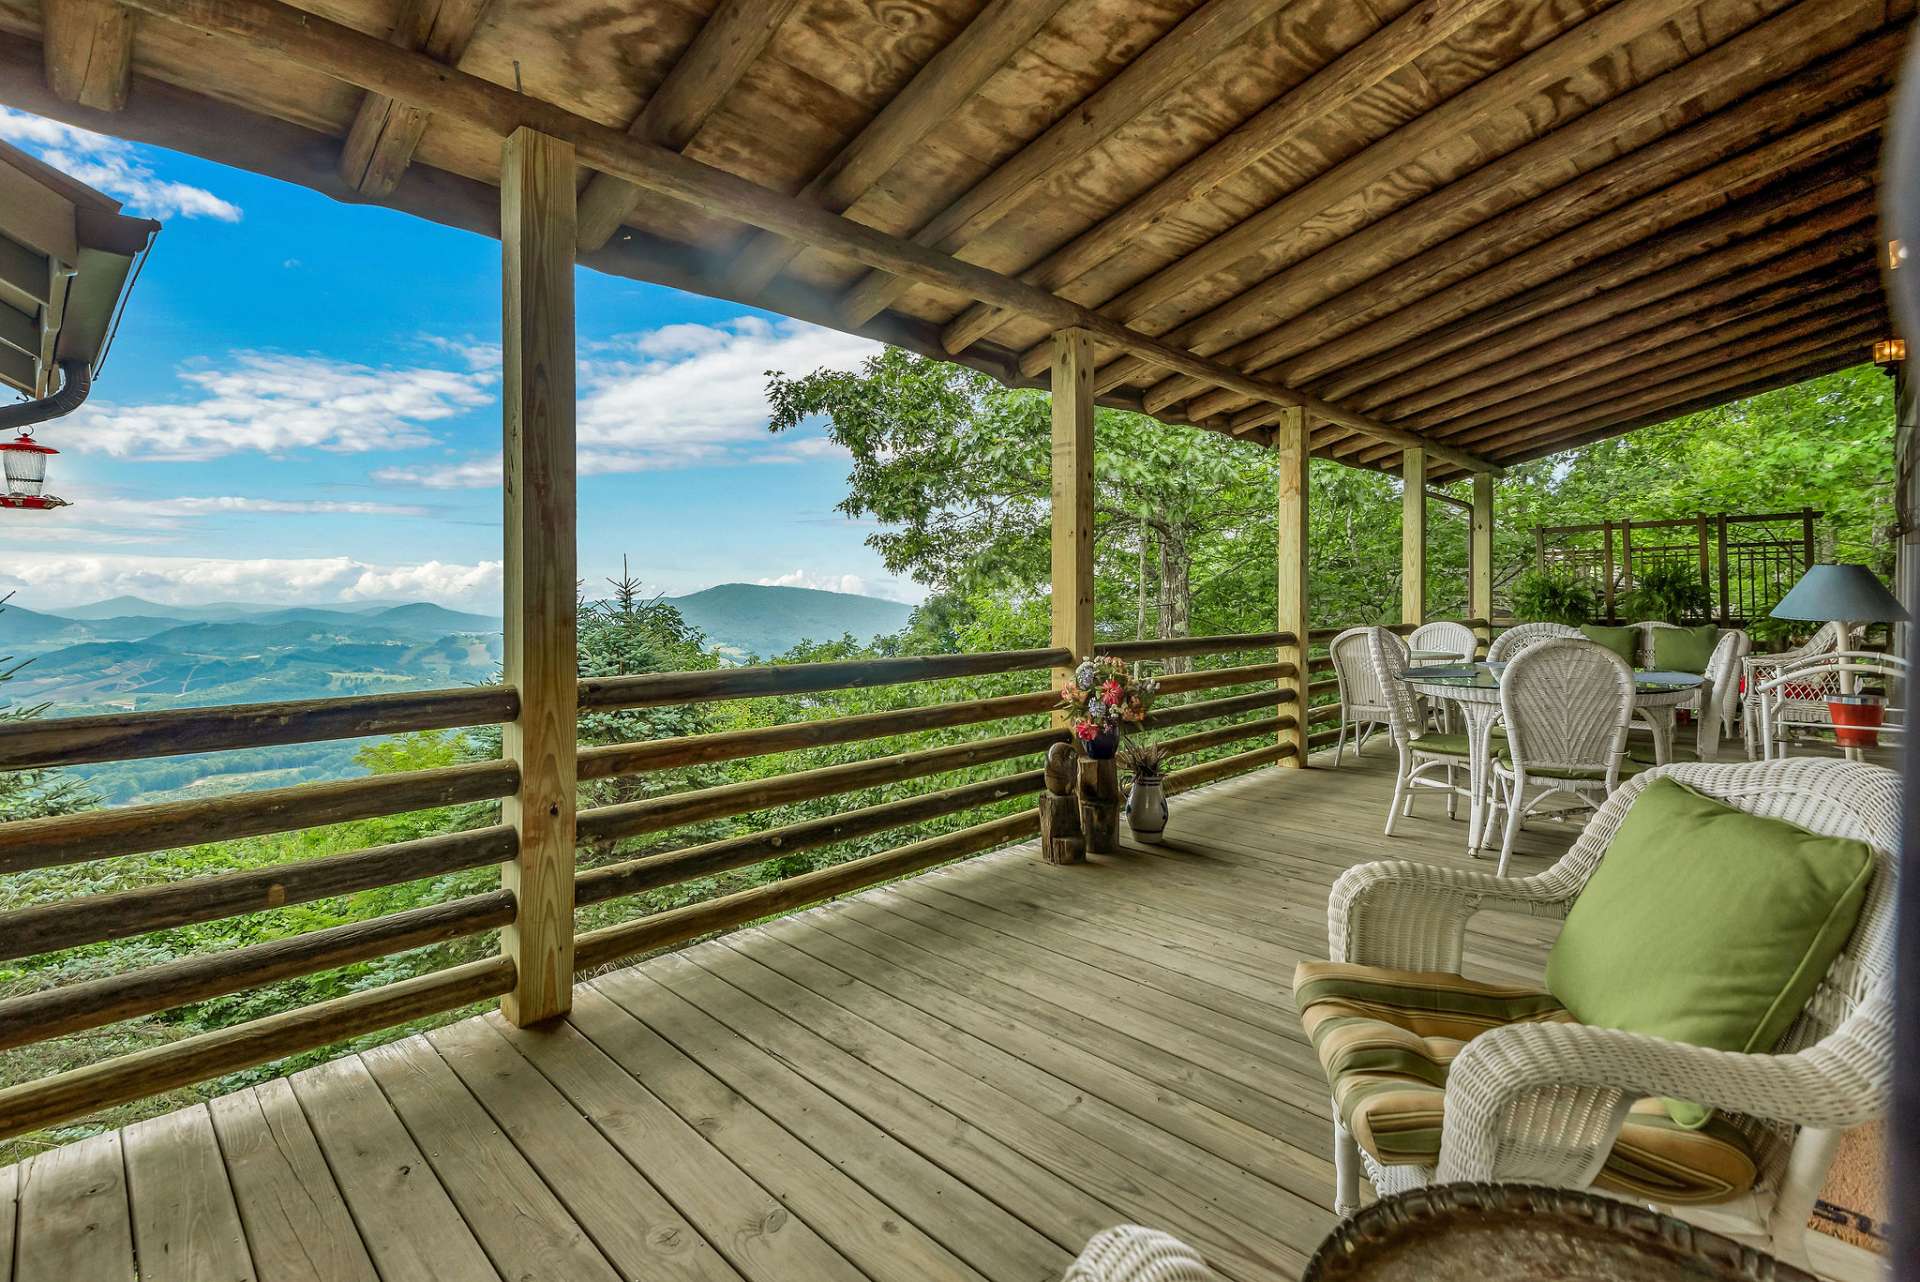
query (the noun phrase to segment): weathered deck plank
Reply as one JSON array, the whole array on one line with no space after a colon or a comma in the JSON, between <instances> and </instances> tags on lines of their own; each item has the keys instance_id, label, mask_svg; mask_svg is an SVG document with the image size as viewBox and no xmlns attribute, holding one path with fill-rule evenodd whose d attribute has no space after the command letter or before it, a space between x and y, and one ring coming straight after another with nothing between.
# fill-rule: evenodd
<instances>
[{"instance_id":1,"label":"weathered deck plank","mask_svg":"<svg viewBox=\"0 0 1920 1282\"><path fill-rule=\"evenodd\" d=\"M676 1282L921 1282L1051 1282L1092 1232L1118 1222L1152 1223L1192 1240L1233 1280L1294 1277L1332 1222L1326 1087L1293 1011L1289 975L1298 958L1324 956L1326 893L1345 867L1388 856L1465 865L1464 829L1430 800L1395 840L1379 836L1390 781L1379 746L1356 769L1262 772L1179 798L1168 842L1067 868L1042 864L1025 848L987 855L593 979L577 990L574 1014L546 1030L514 1030L494 1016L466 1021L128 1130L83 1142L0 1174L20 1187L15 1281L134 1275L169 1276L150 1252L188 1243L201 1275L287 1282L388 1282L440 1277L664 1278ZM1537 977L1551 924L1503 921L1501 934L1472 933L1469 965L1485 976ZM1530 872L1571 836L1549 826L1524 838L1520 866Z\"/></svg>"}]
</instances>

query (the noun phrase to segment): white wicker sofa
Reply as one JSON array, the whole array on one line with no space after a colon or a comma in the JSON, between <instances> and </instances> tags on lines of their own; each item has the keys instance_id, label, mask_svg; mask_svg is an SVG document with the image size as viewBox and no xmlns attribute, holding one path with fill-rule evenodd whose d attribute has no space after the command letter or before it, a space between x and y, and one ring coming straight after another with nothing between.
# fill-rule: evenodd
<instances>
[{"instance_id":1,"label":"white wicker sofa","mask_svg":"<svg viewBox=\"0 0 1920 1282\"><path fill-rule=\"evenodd\" d=\"M1678 1097L1720 1111L1751 1151L1753 1184L1720 1204L1661 1208L1761 1246L1786 1261L1805 1263L1805 1223L1844 1129L1883 1116L1891 1089L1893 862L1898 836L1900 786L1892 771L1830 759L1794 759L1756 763L1671 765L1642 773L1614 793L1566 856L1542 874L1517 879L1401 861L1355 866L1338 879L1328 905L1332 962L1458 977L1468 922L1481 911L1563 918L1596 869L1623 817L1649 783L1665 776L1747 813L1784 820L1819 834L1858 839L1873 850L1873 873L1857 925L1812 998L1769 1054L1738 1054L1570 1022L1505 1022L1466 1040L1445 1070L1442 1115L1437 1163L1388 1165L1375 1160L1339 1120L1335 1120L1336 1210L1356 1211L1362 1166L1382 1195L1433 1182L1497 1181L1591 1188L1609 1162L1631 1103L1651 1097Z\"/></svg>"}]
</instances>

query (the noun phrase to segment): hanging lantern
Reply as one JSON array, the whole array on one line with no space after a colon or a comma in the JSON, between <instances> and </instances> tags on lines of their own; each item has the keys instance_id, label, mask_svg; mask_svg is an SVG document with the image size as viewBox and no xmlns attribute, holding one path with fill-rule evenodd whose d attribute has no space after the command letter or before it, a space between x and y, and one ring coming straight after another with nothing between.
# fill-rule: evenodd
<instances>
[{"instance_id":1,"label":"hanging lantern","mask_svg":"<svg viewBox=\"0 0 1920 1282\"><path fill-rule=\"evenodd\" d=\"M23 430L14 441L0 443L0 463L4 463L7 491L0 499L0 507L41 510L67 505L67 501L43 492L48 458L59 451L33 441L30 432Z\"/></svg>"}]
</instances>

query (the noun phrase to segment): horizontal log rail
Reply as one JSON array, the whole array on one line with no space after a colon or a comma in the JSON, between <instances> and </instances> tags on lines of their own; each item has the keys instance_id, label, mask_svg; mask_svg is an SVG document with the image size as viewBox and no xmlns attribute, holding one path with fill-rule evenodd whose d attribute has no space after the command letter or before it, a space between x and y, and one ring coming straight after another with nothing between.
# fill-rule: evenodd
<instances>
[{"instance_id":1,"label":"horizontal log rail","mask_svg":"<svg viewBox=\"0 0 1920 1282\"><path fill-rule=\"evenodd\" d=\"M1294 701L1297 697L1295 690L1270 688L1242 695L1201 701L1161 708L1149 712L1144 723L1144 729L1154 730L1231 716Z\"/></svg>"},{"instance_id":2,"label":"horizontal log rail","mask_svg":"<svg viewBox=\"0 0 1920 1282\"><path fill-rule=\"evenodd\" d=\"M582 712L669 706L678 704L875 687L909 682L1063 667L1074 659L1066 649L1050 649L750 666L697 671L586 678L579 683L579 708Z\"/></svg>"},{"instance_id":3,"label":"horizontal log rail","mask_svg":"<svg viewBox=\"0 0 1920 1282\"><path fill-rule=\"evenodd\" d=\"M582 872L576 879L576 904L584 906L762 862L766 860L888 830L1040 791L1044 784L1043 771L1033 770L968 784L753 833L635 859Z\"/></svg>"},{"instance_id":4,"label":"horizontal log rail","mask_svg":"<svg viewBox=\"0 0 1920 1282\"><path fill-rule=\"evenodd\" d=\"M193 800L89 811L0 825L0 874L147 852L504 797L517 790L519 775L512 763L493 761Z\"/></svg>"},{"instance_id":5,"label":"horizontal log rail","mask_svg":"<svg viewBox=\"0 0 1920 1282\"><path fill-rule=\"evenodd\" d=\"M671 946L912 873L941 863L1017 841L1038 832L1038 811L1024 811L916 842L888 851L707 901L673 909L580 934L575 941L576 968L582 970L594 969L633 955Z\"/></svg>"},{"instance_id":6,"label":"horizontal log rail","mask_svg":"<svg viewBox=\"0 0 1920 1282\"><path fill-rule=\"evenodd\" d=\"M1225 668L1199 669L1181 673L1163 675L1156 678L1159 694L1163 696L1228 686L1291 679L1297 671L1292 663L1280 662Z\"/></svg>"},{"instance_id":7,"label":"horizontal log rail","mask_svg":"<svg viewBox=\"0 0 1920 1282\"><path fill-rule=\"evenodd\" d=\"M112 894L87 896L0 914L0 960L8 960L419 880L511 860L517 852L517 836L510 827L499 825L302 861L165 883Z\"/></svg>"},{"instance_id":8,"label":"horizontal log rail","mask_svg":"<svg viewBox=\"0 0 1920 1282\"><path fill-rule=\"evenodd\" d=\"M202 1034L0 1090L0 1140L67 1121L116 1105L134 1101L295 1054L333 1045L364 1034L499 996L515 984L515 964L505 956L489 958Z\"/></svg>"},{"instance_id":9,"label":"horizontal log rail","mask_svg":"<svg viewBox=\"0 0 1920 1282\"><path fill-rule=\"evenodd\" d=\"M1296 750L1292 743L1270 745L1175 771L1166 776L1165 791L1170 796L1292 757Z\"/></svg>"},{"instance_id":10,"label":"horizontal log rail","mask_svg":"<svg viewBox=\"0 0 1920 1282\"><path fill-rule=\"evenodd\" d=\"M1295 639L1291 633L1267 632L1261 633L1105 642L1097 642L1094 648L1097 655L1130 659L1153 659L1227 653L1256 649L1270 649L1294 644Z\"/></svg>"},{"instance_id":11,"label":"horizontal log rail","mask_svg":"<svg viewBox=\"0 0 1920 1282\"><path fill-rule=\"evenodd\" d=\"M500 890L216 953L192 957L95 980L56 987L0 1001L0 1051L272 983L479 933L509 924L516 914L513 894Z\"/></svg>"},{"instance_id":12,"label":"horizontal log rail","mask_svg":"<svg viewBox=\"0 0 1920 1282\"><path fill-rule=\"evenodd\" d=\"M1183 755L1216 747L1261 735L1272 735L1295 728L1298 720L1289 713L1235 723L1160 741L1155 745L1172 755Z\"/></svg>"},{"instance_id":13,"label":"horizontal log rail","mask_svg":"<svg viewBox=\"0 0 1920 1282\"><path fill-rule=\"evenodd\" d=\"M0 725L0 770L118 761L500 723L518 718L518 692L499 686L346 697L32 720Z\"/></svg>"}]
</instances>

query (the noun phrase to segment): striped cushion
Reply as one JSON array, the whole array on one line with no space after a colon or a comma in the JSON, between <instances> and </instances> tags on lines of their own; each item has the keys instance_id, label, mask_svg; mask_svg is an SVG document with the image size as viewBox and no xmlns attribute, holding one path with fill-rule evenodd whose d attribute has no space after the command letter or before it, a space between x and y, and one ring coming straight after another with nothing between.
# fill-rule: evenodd
<instances>
[{"instance_id":1,"label":"striped cushion","mask_svg":"<svg viewBox=\"0 0 1920 1282\"><path fill-rule=\"evenodd\" d=\"M1331 1084L1336 1111L1362 1147L1382 1165L1434 1164L1440 1151L1447 1070L1465 1043L1488 1029L1519 1022L1572 1022L1569 1013L1548 993L1534 989L1484 984L1447 973L1402 971L1340 963L1306 961L1297 966L1294 982L1296 1002L1304 1025ZM1672 1122L1660 1100L1645 1099L1634 1106L1595 1185L1619 1193L1672 1204L1726 1201L1750 1188L1756 1175L1752 1148L1738 1128L1716 1112L1702 1129L1688 1130Z\"/></svg>"}]
</instances>

